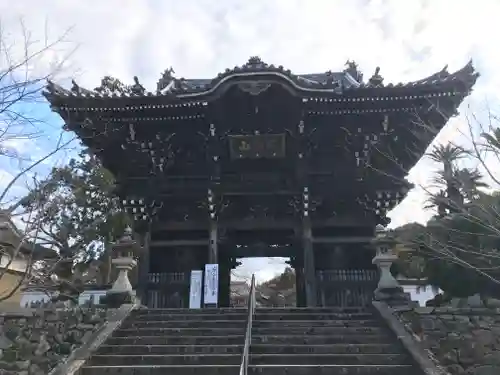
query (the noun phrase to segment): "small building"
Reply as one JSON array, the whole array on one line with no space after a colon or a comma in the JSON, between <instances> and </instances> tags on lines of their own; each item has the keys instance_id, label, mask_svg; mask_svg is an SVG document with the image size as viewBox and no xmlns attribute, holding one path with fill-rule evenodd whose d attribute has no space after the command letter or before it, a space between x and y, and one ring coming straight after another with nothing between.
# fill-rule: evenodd
<instances>
[{"instance_id":1,"label":"small building","mask_svg":"<svg viewBox=\"0 0 500 375\"><path fill-rule=\"evenodd\" d=\"M27 298L24 290L29 274L33 269L33 264L44 259L51 259L57 256L56 252L39 245L27 241L23 241L23 234L11 219L10 215L4 212L0 212L0 309L7 309L13 307L17 308L22 305L22 300Z\"/></svg>"}]
</instances>

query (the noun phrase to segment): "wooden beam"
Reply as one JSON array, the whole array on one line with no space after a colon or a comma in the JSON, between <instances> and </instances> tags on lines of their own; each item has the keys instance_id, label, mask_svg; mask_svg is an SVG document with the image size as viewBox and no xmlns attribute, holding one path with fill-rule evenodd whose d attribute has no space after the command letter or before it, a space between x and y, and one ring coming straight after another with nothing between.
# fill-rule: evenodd
<instances>
[{"instance_id":1,"label":"wooden beam","mask_svg":"<svg viewBox=\"0 0 500 375\"><path fill-rule=\"evenodd\" d=\"M218 221L219 228L235 230L248 230L271 229L290 229L300 224L293 219L284 219L280 220L268 219L257 219L253 220L244 220ZM154 223L153 232L162 231L204 230L208 230L209 226L208 220L202 221L194 221L176 222L172 221L160 223ZM311 224L312 228L340 227L368 227L376 225L368 220L365 224L355 217L350 218L334 217L326 220L311 220Z\"/></svg>"},{"instance_id":2,"label":"wooden beam","mask_svg":"<svg viewBox=\"0 0 500 375\"><path fill-rule=\"evenodd\" d=\"M207 238L208 239L188 240L163 240L151 241L150 245L151 249L153 247L168 247L189 246L197 246L208 245L209 243L209 239Z\"/></svg>"},{"instance_id":3,"label":"wooden beam","mask_svg":"<svg viewBox=\"0 0 500 375\"><path fill-rule=\"evenodd\" d=\"M372 239L373 241L373 237L367 236L354 236L350 237L345 236L347 237L313 237L312 242L313 240L313 243L336 244L361 243L369 243Z\"/></svg>"}]
</instances>

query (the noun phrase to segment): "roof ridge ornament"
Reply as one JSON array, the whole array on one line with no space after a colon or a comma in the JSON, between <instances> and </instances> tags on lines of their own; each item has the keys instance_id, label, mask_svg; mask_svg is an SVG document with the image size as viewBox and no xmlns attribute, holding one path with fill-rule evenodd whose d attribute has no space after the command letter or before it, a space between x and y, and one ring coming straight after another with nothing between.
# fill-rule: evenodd
<instances>
[{"instance_id":1,"label":"roof ridge ornament","mask_svg":"<svg viewBox=\"0 0 500 375\"><path fill-rule=\"evenodd\" d=\"M370 79L369 80L369 85L372 87L381 87L385 86L383 84L384 79L380 74L380 67L377 66L374 73Z\"/></svg>"},{"instance_id":2,"label":"roof ridge ornament","mask_svg":"<svg viewBox=\"0 0 500 375\"><path fill-rule=\"evenodd\" d=\"M251 56L248 61L244 66L244 67L251 68L264 68L268 67L268 64L264 63L260 57L258 56Z\"/></svg>"},{"instance_id":3,"label":"roof ridge ornament","mask_svg":"<svg viewBox=\"0 0 500 375\"><path fill-rule=\"evenodd\" d=\"M130 88L130 90L132 94L140 96L145 94L145 89L143 85L142 84L141 85L137 76L134 76L133 79L134 79L134 83Z\"/></svg>"},{"instance_id":4,"label":"roof ridge ornament","mask_svg":"<svg viewBox=\"0 0 500 375\"><path fill-rule=\"evenodd\" d=\"M363 75L361 71L359 70L358 65L354 60L347 60L345 64L345 68L346 67L343 72L348 74L355 80L359 83L363 83Z\"/></svg>"},{"instance_id":5,"label":"roof ridge ornament","mask_svg":"<svg viewBox=\"0 0 500 375\"><path fill-rule=\"evenodd\" d=\"M157 83L157 94L159 94L165 89L170 87L172 83L176 80L175 75L174 77L175 72L172 66L168 67L170 68L165 69L165 71L163 72L161 77Z\"/></svg>"}]
</instances>

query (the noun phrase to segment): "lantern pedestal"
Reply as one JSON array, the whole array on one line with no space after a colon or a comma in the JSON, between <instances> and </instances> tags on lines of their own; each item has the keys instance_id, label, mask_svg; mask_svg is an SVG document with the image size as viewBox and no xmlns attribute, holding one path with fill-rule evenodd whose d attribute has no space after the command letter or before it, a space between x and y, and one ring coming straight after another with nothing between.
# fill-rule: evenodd
<instances>
[{"instance_id":1,"label":"lantern pedestal","mask_svg":"<svg viewBox=\"0 0 500 375\"><path fill-rule=\"evenodd\" d=\"M118 275L111 289L106 293L105 302L109 307L118 307L124 304L131 304L136 302L135 292L130 282L128 274L133 268L137 266L137 262L134 256L137 252L138 246L137 242L132 239L132 232L130 228L127 228L122 238L118 242L114 244L113 252L117 256L110 262L115 266L118 271Z\"/></svg>"},{"instance_id":2,"label":"lantern pedestal","mask_svg":"<svg viewBox=\"0 0 500 375\"><path fill-rule=\"evenodd\" d=\"M391 266L398 258L397 254L394 254L393 249L397 241L381 226L377 226L375 239L372 242L377 252L372 261L378 268L380 272L380 277L377 288L374 293L374 299L377 301L383 301L391 306L400 305L407 305L412 302L410 294L405 292L391 272Z\"/></svg>"}]
</instances>

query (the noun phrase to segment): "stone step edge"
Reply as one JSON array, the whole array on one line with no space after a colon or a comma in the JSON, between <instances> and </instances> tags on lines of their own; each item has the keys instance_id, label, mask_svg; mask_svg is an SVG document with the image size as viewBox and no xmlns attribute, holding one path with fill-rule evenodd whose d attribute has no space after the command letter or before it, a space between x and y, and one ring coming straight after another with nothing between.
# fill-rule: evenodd
<instances>
[{"instance_id":1,"label":"stone step edge","mask_svg":"<svg viewBox=\"0 0 500 375\"><path fill-rule=\"evenodd\" d=\"M120 328L116 331L152 331L159 331L157 330L166 331L178 330L181 331L198 331L202 329L208 329L213 328L219 331L230 331L239 330L246 327L241 327L177 327L146 327L124 328ZM324 328L328 330L332 329L353 330L369 330L367 329L381 330L386 327L381 326L369 327L371 326L366 327L362 326L357 327L327 326L312 327L315 328ZM309 327L285 327L282 326L278 327L251 327L255 330L259 330L259 331L279 329L286 330L291 328L296 329L306 329Z\"/></svg>"},{"instance_id":2,"label":"stone step edge","mask_svg":"<svg viewBox=\"0 0 500 375\"><path fill-rule=\"evenodd\" d=\"M380 324L379 320L375 319L361 319L357 320L343 319L333 319L311 320L287 320L283 319L271 320L260 320L256 319L253 324L266 323L264 324L273 323L311 323L315 323L348 322L358 323L361 322L371 322ZM191 320L181 319L179 320L148 320L147 323L149 324L162 323L187 323L191 324L196 323L217 324L228 323L232 324L236 322L241 323L246 323L247 320L205 320ZM139 320L135 320L128 323L145 323Z\"/></svg>"},{"instance_id":3,"label":"stone step edge","mask_svg":"<svg viewBox=\"0 0 500 375\"><path fill-rule=\"evenodd\" d=\"M190 354L94 354L92 358L98 357L115 358L131 358L138 357L146 359L148 358L169 357L167 358L178 357L241 357L241 353L194 353ZM250 357L308 357L312 356L321 357L360 357L359 353L300 353L250 353ZM376 357L395 356L409 356L404 353L375 353L373 354L361 354L364 356Z\"/></svg>"},{"instance_id":4,"label":"stone step edge","mask_svg":"<svg viewBox=\"0 0 500 375\"><path fill-rule=\"evenodd\" d=\"M199 338L224 339L225 338L243 338L246 336L243 334L239 335L232 335L216 336L204 335L198 336L194 335L190 336L180 335L158 336L148 336L144 335L138 336L122 336L124 337L116 336L110 338L112 339L136 339L155 339L162 338L166 339L175 338L175 339L180 338L188 339ZM252 338L262 338L266 337L271 338L275 337L284 338L300 338L304 339L317 338L331 338L346 337L343 335L311 335L305 336L302 334L293 335L279 334L264 335L260 334L252 334ZM386 334L381 335L371 334L357 334L349 336L353 337L363 338L370 337L379 337L382 339L392 339L392 337Z\"/></svg>"},{"instance_id":5,"label":"stone step edge","mask_svg":"<svg viewBox=\"0 0 500 375\"><path fill-rule=\"evenodd\" d=\"M204 348L210 347L221 348L241 348L245 345L243 343L239 344L229 344L225 345L221 344L181 344L177 345L173 344L158 344L148 345L143 344L131 345L127 344L107 345L109 344L102 345L98 348L113 348L130 347L139 348L143 347L148 348ZM347 346L352 347L369 347L390 346L397 347L399 344L385 343L377 343L357 344L340 343L336 344L252 344L251 348L268 348L276 346L282 348L302 348L307 346L312 348L335 347L343 347Z\"/></svg>"},{"instance_id":6,"label":"stone step edge","mask_svg":"<svg viewBox=\"0 0 500 375\"><path fill-rule=\"evenodd\" d=\"M302 311L300 310L309 311L366 311L370 312L374 309L369 306L356 305L358 306L340 307L333 306L327 307L258 307L254 310L259 311ZM207 311L214 312L219 311L245 311L249 310L245 307L222 307L218 308L217 307L213 308L201 308L197 309L183 308L139 308L133 311L139 312L152 311Z\"/></svg>"},{"instance_id":7,"label":"stone step edge","mask_svg":"<svg viewBox=\"0 0 500 375\"><path fill-rule=\"evenodd\" d=\"M339 315L354 316L364 315L366 316L375 314L370 311L355 310L353 311L329 310L296 310L292 311L282 310L258 310L253 314L258 315ZM142 312L137 310L130 316L137 317L142 317L150 315L183 315L188 316L205 315L220 315L224 314L231 315L246 315L249 313L245 310L235 311L208 311L200 312L202 311L183 310L179 311L173 310L157 310L146 312Z\"/></svg>"},{"instance_id":8,"label":"stone step edge","mask_svg":"<svg viewBox=\"0 0 500 375\"><path fill-rule=\"evenodd\" d=\"M306 364L308 365L294 364L286 365L280 364L258 365L251 365L250 363L249 368L266 368L287 367L285 368L294 367L317 368L323 368L327 367L332 368L371 368L375 367L382 368L412 368L415 366L411 364L390 364L368 365L364 364L356 365L347 365L325 364ZM229 367L232 368L239 368L241 365L185 365L181 364L179 365L108 365L87 365L82 367L83 370L84 368L91 369L101 369L124 368L215 368Z\"/></svg>"}]
</instances>

